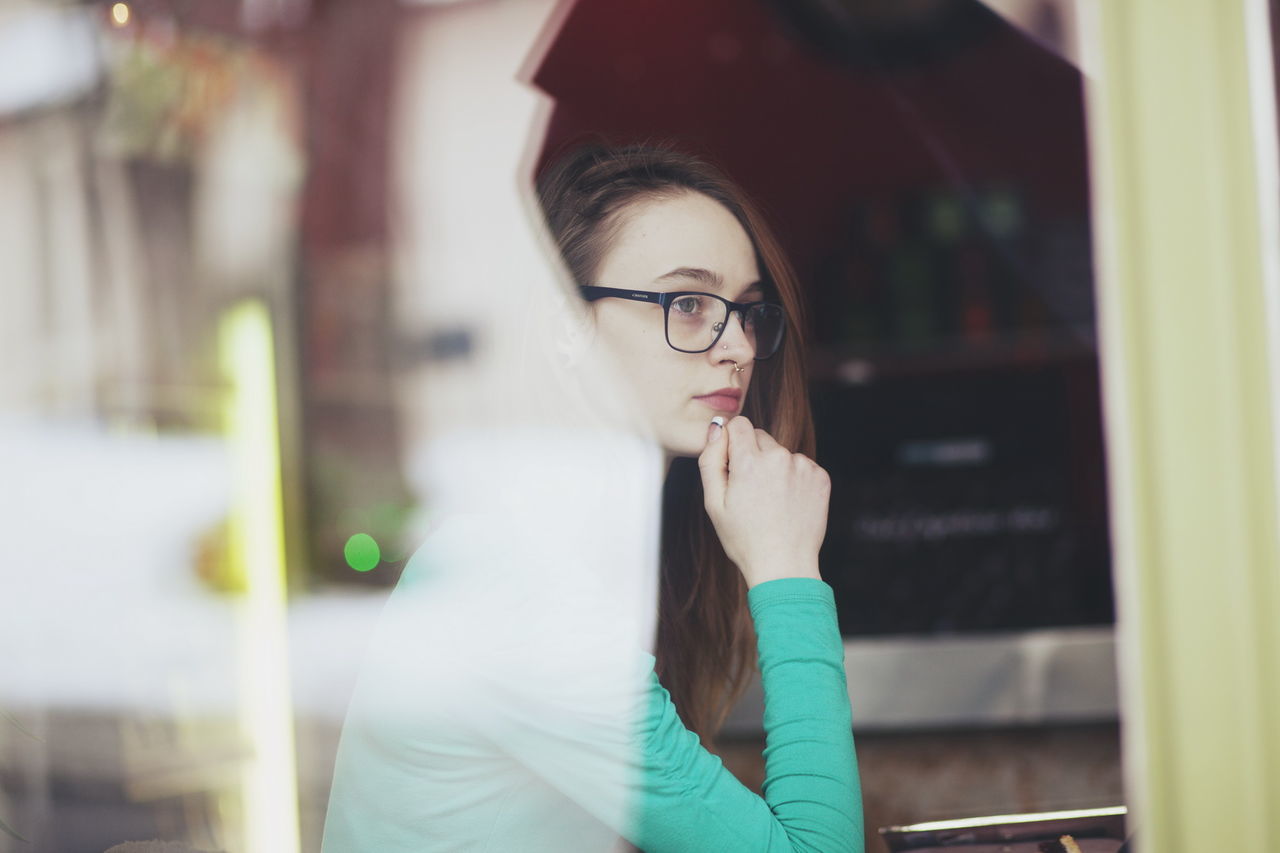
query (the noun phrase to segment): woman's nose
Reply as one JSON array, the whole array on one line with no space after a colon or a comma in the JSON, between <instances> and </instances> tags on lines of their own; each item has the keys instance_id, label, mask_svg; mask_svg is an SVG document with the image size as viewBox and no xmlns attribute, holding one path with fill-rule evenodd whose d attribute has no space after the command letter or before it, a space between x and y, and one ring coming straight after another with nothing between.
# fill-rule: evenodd
<instances>
[{"instance_id":1,"label":"woman's nose","mask_svg":"<svg viewBox=\"0 0 1280 853\"><path fill-rule=\"evenodd\" d=\"M741 312L733 311L727 321L727 325L713 349L719 354L742 361L747 361L754 359L755 351L754 346L746 332L743 323Z\"/></svg>"}]
</instances>

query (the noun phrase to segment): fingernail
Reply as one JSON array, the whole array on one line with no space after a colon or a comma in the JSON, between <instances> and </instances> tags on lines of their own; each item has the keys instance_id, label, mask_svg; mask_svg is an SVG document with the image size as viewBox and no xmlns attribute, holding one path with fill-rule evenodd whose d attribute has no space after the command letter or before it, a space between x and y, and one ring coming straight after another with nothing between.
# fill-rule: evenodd
<instances>
[{"instance_id":1,"label":"fingernail","mask_svg":"<svg viewBox=\"0 0 1280 853\"><path fill-rule=\"evenodd\" d=\"M709 427L709 439L714 440L721 432L724 426L725 420L719 416L712 417Z\"/></svg>"}]
</instances>

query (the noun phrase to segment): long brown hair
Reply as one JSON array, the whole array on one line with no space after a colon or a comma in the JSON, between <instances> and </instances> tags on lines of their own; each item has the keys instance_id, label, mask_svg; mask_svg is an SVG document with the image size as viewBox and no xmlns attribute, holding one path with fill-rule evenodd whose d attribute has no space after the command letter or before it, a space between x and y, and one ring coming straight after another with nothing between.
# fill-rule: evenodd
<instances>
[{"instance_id":1,"label":"long brown hair","mask_svg":"<svg viewBox=\"0 0 1280 853\"><path fill-rule=\"evenodd\" d=\"M594 284L594 277L619 228L622 213L631 203L699 192L722 204L741 224L754 245L766 295L782 302L788 322L783 347L773 357L757 362L743 412L755 426L767 430L784 448L814 456L814 435L804 363L804 316L797 279L761 213L739 188L710 163L665 144L650 143L617 147L593 142L573 148L542 172L537 181L538 196L554 240L577 284ZM711 746L729 711L747 686L756 665L755 635L747 604L745 583L737 567L727 558L704 507L700 473L694 458L675 458L664 483L656 670L687 728L697 733L705 745Z\"/></svg>"}]
</instances>

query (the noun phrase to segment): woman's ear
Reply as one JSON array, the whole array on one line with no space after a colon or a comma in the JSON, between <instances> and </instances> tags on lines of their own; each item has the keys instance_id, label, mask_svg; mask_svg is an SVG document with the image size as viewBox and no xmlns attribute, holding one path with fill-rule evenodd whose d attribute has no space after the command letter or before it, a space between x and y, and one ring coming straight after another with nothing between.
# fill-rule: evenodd
<instances>
[{"instance_id":1,"label":"woman's ear","mask_svg":"<svg viewBox=\"0 0 1280 853\"><path fill-rule=\"evenodd\" d=\"M564 367L573 367L591 344L595 332L594 319L590 306L580 300L562 297L557 311L556 328L554 336L554 347Z\"/></svg>"}]
</instances>

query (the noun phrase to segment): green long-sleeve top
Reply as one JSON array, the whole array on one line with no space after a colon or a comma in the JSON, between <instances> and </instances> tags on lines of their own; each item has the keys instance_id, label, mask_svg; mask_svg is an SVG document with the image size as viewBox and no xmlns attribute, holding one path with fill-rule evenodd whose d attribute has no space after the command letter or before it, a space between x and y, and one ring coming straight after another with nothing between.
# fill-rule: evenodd
<instances>
[{"instance_id":1,"label":"green long-sleeve top","mask_svg":"<svg viewBox=\"0 0 1280 853\"><path fill-rule=\"evenodd\" d=\"M763 797L744 787L681 721L669 694L653 673L654 656L640 651L634 656L644 688L611 698L577 661L591 656L592 643L580 641L546 671L544 648L534 660L508 641L483 655L485 675L478 679L473 647L488 635L480 601L468 602L466 587L426 583L430 563L419 554L409 564L381 619L349 708L338 751L323 840L323 851L604 851L620 849L622 837L648 853L668 851L823 851L863 851L861 799L840 637L831 587L816 578L785 578L761 583L747 592L758 640L766 739ZM450 603L432 612L417 599ZM534 691L512 683L546 687Z\"/></svg>"},{"instance_id":2,"label":"green long-sleeve top","mask_svg":"<svg viewBox=\"0 0 1280 853\"><path fill-rule=\"evenodd\" d=\"M761 798L746 788L681 724L667 691L652 677L648 715L644 718L645 758L634 842L648 853L663 851L863 851L861 794L853 742L842 646L831 587L818 579L786 578L761 583L747 591L757 635L760 671L765 703L764 716L766 773Z\"/></svg>"}]
</instances>

